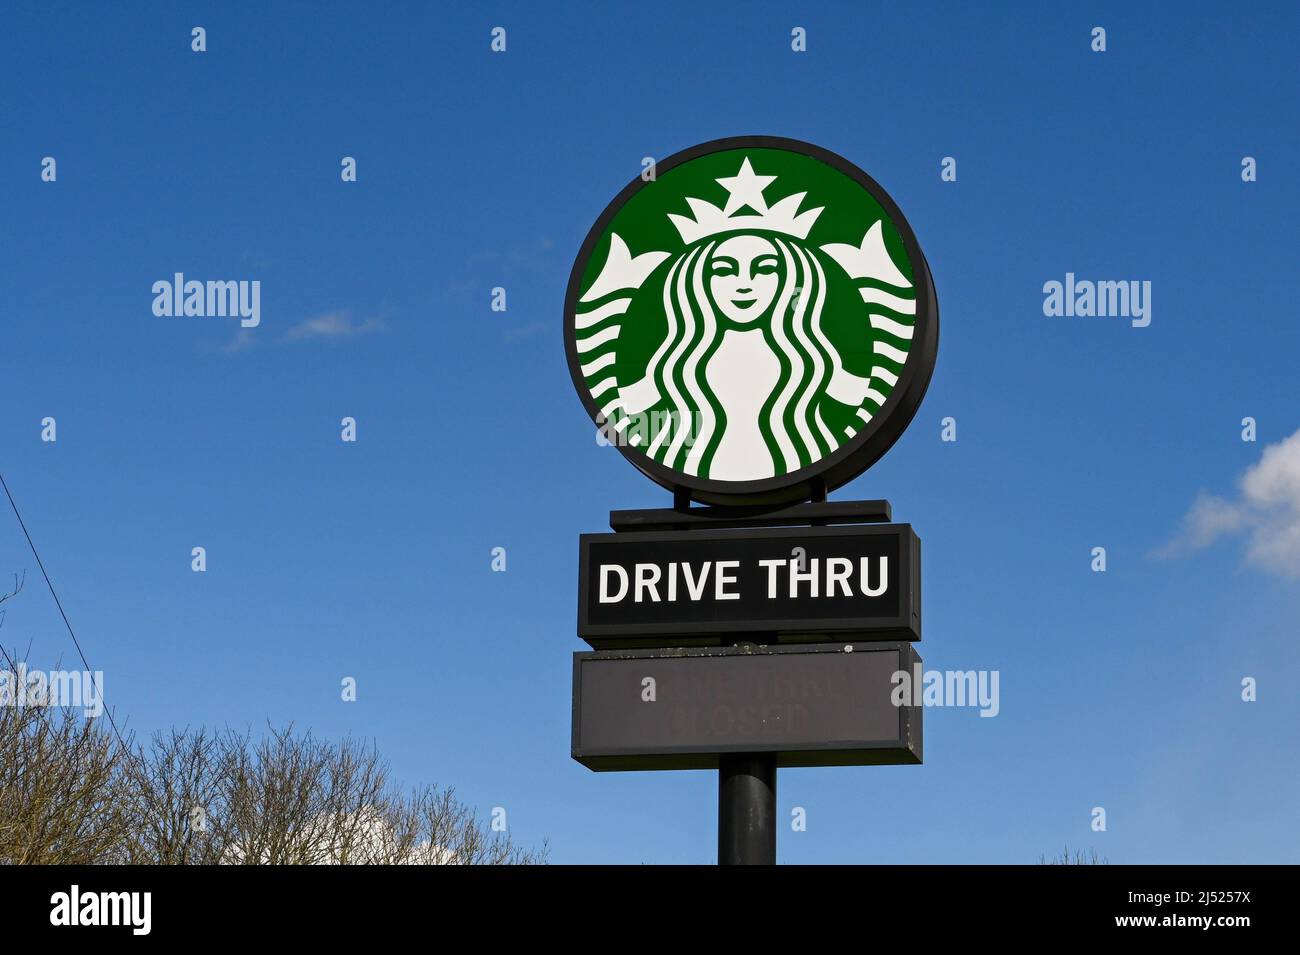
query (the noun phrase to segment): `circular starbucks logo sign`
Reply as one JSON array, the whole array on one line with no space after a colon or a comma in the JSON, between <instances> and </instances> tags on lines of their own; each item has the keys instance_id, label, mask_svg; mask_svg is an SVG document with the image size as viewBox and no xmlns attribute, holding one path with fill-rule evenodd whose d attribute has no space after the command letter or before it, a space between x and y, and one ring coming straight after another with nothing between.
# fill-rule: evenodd
<instances>
[{"instance_id":1,"label":"circular starbucks logo sign","mask_svg":"<svg viewBox=\"0 0 1300 955\"><path fill-rule=\"evenodd\" d=\"M938 338L937 302L927 264L906 221L889 196L869 176L839 156L806 143L771 137L744 137L707 143L674 155L624 189L603 213L585 240L570 277L565 305L566 345L571 373L582 400L605 437L652 479L697 501L716 504L771 504L801 500L850 481L884 454L911 421L932 375Z\"/></svg>"}]
</instances>

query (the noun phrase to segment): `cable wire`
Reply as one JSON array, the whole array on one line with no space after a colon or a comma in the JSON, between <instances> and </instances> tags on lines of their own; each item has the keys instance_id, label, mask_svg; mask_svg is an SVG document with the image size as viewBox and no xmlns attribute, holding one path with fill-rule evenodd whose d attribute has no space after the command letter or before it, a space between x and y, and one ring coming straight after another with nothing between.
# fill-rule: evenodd
<instances>
[{"instance_id":1,"label":"cable wire","mask_svg":"<svg viewBox=\"0 0 1300 955\"><path fill-rule=\"evenodd\" d=\"M78 639L29 532L3 474L0 472L0 483L22 530L44 579L74 644L83 665L89 674L94 672ZM119 744L124 751L133 756L133 751L125 743L111 710L105 705L104 710Z\"/></svg>"}]
</instances>

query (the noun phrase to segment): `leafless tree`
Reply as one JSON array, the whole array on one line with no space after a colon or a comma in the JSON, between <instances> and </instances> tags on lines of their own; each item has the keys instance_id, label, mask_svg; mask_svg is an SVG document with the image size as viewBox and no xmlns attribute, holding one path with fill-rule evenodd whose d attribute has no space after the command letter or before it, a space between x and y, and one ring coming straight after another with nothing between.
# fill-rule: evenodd
<instances>
[{"instance_id":1,"label":"leafless tree","mask_svg":"<svg viewBox=\"0 0 1300 955\"><path fill-rule=\"evenodd\" d=\"M220 861L224 845L221 833L214 829L209 816L218 806L224 751L219 740L202 728L194 732L174 730L156 735L125 767L124 794L125 812L129 819L129 834L118 848L123 864L212 864Z\"/></svg>"},{"instance_id":2,"label":"leafless tree","mask_svg":"<svg viewBox=\"0 0 1300 955\"><path fill-rule=\"evenodd\" d=\"M14 585L13 589L7 593L0 594L0 605L17 596L21 591L25 583L25 570L21 576L14 574ZM0 626L3 626L4 615L5 611L0 609Z\"/></svg>"},{"instance_id":3,"label":"leafless tree","mask_svg":"<svg viewBox=\"0 0 1300 955\"><path fill-rule=\"evenodd\" d=\"M516 846L506 833L492 833L450 789L427 787L404 795L392 782L390 768L374 746L348 740L332 744L289 728L271 729L260 740L229 731L215 735L199 730L158 736L149 749L141 751L131 770L132 827L127 856L132 862L159 864L544 864L549 848L527 849Z\"/></svg>"},{"instance_id":4,"label":"leafless tree","mask_svg":"<svg viewBox=\"0 0 1300 955\"><path fill-rule=\"evenodd\" d=\"M374 746L347 739L335 744L289 727L271 729L256 739L248 732L172 729L139 746L70 708L0 704L0 863L75 864L533 864L546 862L549 848L518 848L506 833L491 832L449 788L427 787L404 793L392 782L390 767ZM17 672L17 655L3 652L10 675ZM17 576L13 590L0 596L1 605L23 589Z\"/></svg>"},{"instance_id":5,"label":"leafless tree","mask_svg":"<svg viewBox=\"0 0 1300 955\"><path fill-rule=\"evenodd\" d=\"M89 720L70 708L0 705L0 863L67 864L91 864L108 861L125 836L121 794L123 751L99 721Z\"/></svg>"},{"instance_id":6,"label":"leafless tree","mask_svg":"<svg viewBox=\"0 0 1300 955\"><path fill-rule=\"evenodd\" d=\"M1095 849L1090 850L1086 853L1082 850L1077 850L1072 854L1067 845L1060 855L1056 855L1049 859L1044 855L1040 855L1039 864L1046 865L1108 865L1108 859L1099 855Z\"/></svg>"},{"instance_id":7,"label":"leafless tree","mask_svg":"<svg viewBox=\"0 0 1300 955\"><path fill-rule=\"evenodd\" d=\"M390 798L386 803L388 807L387 830L395 835L387 857L376 861L403 864L481 865L517 865L546 864L550 847L544 842L536 850L520 847L504 832L493 831L479 820L471 809L456 797L454 789L426 786L403 796Z\"/></svg>"},{"instance_id":8,"label":"leafless tree","mask_svg":"<svg viewBox=\"0 0 1300 955\"><path fill-rule=\"evenodd\" d=\"M87 864L104 861L122 837L123 823L117 791L123 753L109 734L71 709L53 709L41 706L18 705L19 688L13 684L26 657L0 647L6 674L6 697L0 708L0 863ZM26 577L15 575L13 589L0 595L0 606L21 592ZM0 608L0 626L6 611Z\"/></svg>"},{"instance_id":9,"label":"leafless tree","mask_svg":"<svg viewBox=\"0 0 1300 955\"><path fill-rule=\"evenodd\" d=\"M223 769L226 774L220 785L221 814L215 822L224 837L223 862L250 864L346 864L365 860L373 814L381 811L388 783L388 768L375 749L346 740L336 745L315 739L310 732L296 736L291 727L272 731L255 744L229 734L223 737Z\"/></svg>"}]
</instances>

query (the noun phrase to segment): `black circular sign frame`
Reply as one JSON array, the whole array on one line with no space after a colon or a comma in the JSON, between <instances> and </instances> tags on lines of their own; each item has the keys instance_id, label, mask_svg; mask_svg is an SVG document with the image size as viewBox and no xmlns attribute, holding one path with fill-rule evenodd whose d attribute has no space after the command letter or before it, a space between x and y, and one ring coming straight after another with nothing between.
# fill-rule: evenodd
<instances>
[{"instance_id":1,"label":"black circular sign frame","mask_svg":"<svg viewBox=\"0 0 1300 955\"><path fill-rule=\"evenodd\" d=\"M820 160L858 183L881 204L901 238L914 272L914 285L917 291L914 340L901 376L878 413L855 435L835 451L811 465L780 476L749 481L721 481L697 477L668 468L624 441L613 442L626 459L659 485L690 500L717 506L778 506L816 498L852 480L878 461L894 444L912 421L928 388L936 362L939 326L938 305L930 269L909 224L896 203L874 179L845 158L818 146L794 139L766 136L742 136L714 140L691 147L656 163L658 174L710 153L745 148L771 148L798 153ZM565 346L570 373L580 398L593 421L600 427L600 412L582 377L573 318L580 290L580 281L592 251L611 220L637 191L654 183L638 176L610 202L587 234L572 269L565 298Z\"/></svg>"}]
</instances>

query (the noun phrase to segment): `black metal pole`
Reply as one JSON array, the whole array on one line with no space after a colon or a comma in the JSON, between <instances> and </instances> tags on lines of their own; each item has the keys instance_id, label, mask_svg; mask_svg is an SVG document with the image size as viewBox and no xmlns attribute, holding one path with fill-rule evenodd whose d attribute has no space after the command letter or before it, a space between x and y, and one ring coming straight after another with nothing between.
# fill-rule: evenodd
<instances>
[{"instance_id":1,"label":"black metal pole","mask_svg":"<svg viewBox=\"0 0 1300 955\"><path fill-rule=\"evenodd\" d=\"M774 865L776 860L776 791L777 771L775 753L727 754L719 758L718 865Z\"/></svg>"}]
</instances>

